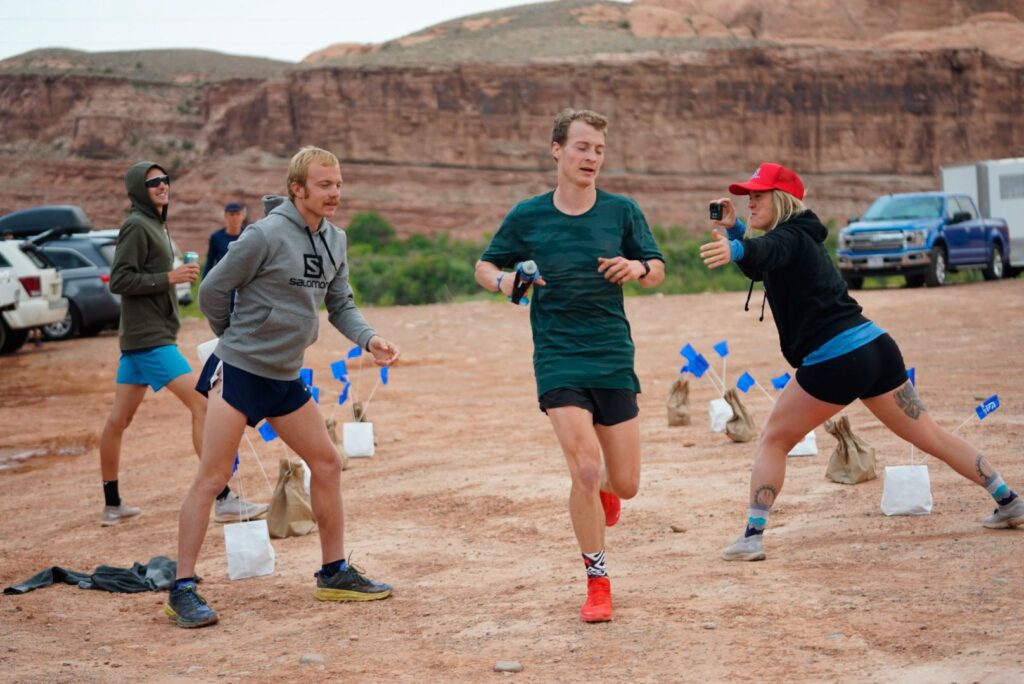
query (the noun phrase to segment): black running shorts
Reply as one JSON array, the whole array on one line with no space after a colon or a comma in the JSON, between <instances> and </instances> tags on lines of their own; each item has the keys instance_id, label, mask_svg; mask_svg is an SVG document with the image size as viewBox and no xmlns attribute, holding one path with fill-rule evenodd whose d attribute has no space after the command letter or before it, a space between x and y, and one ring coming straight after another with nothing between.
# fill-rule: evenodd
<instances>
[{"instance_id":1,"label":"black running shorts","mask_svg":"<svg viewBox=\"0 0 1024 684\"><path fill-rule=\"evenodd\" d=\"M629 420L637 416L639 412L635 391L623 389L586 388L568 387L551 390L539 397L539 409L547 414L547 409L573 406L585 409L592 414L594 425L612 426Z\"/></svg>"},{"instance_id":2,"label":"black running shorts","mask_svg":"<svg viewBox=\"0 0 1024 684\"><path fill-rule=\"evenodd\" d=\"M300 378L289 381L276 380L253 374L224 362L221 381L221 395L229 405L245 415L249 426L254 427L265 418L288 415L301 407L312 398L310 390ZM209 394L215 372L221 361L215 354L211 354L204 366L195 389L205 396Z\"/></svg>"},{"instance_id":3,"label":"black running shorts","mask_svg":"<svg viewBox=\"0 0 1024 684\"><path fill-rule=\"evenodd\" d=\"M801 388L819 401L846 406L857 399L872 398L901 387L908 379L902 355L895 341L886 333L871 342L838 357L816 364L800 367L796 372L796 379Z\"/></svg>"}]
</instances>

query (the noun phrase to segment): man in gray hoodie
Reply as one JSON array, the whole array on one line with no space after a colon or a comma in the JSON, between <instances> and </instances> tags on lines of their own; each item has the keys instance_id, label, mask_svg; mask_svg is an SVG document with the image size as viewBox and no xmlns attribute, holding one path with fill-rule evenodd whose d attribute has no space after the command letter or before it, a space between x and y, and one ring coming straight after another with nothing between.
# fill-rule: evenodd
<instances>
[{"instance_id":1,"label":"man in gray hoodie","mask_svg":"<svg viewBox=\"0 0 1024 684\"><path fill-rule=\"evenodd\" d=\"M177 348L177 335L180 325L175 284L195 282L199 274L198 264L187 264L174 268L171 240L165 224L169 205L170 177L156 162L144 161L132 165L125 174L125 186L131 203L129 211L120 229L111 270L110 290L121 296L119 339L121 352L113 406L101 434L100 455L105 505L101 515L101 525L110 526L140 514L140 508L123 504L119 493L118 476L122 437L150 387L157 392L165 386L190 410L193 445L198 456L201 450L206 401L192 386L190 366ZM225 486L218 495L215 514L218 521L257 518L269 508L266 504L252 504L240 499Z\"/></svg>"},{"instance_id":2,"label":"man in gray hoodie","mask_svg":"<svg viewBox=\"0 0 1024 684\"><path fill-rule=\"evenodd\" d=\"M326 601L362 601L386 598L392 590L389 585L366 578L358 568L347 563L344 550L340 458L329 438L323 418L299 374L305 351L318 337L320 303L326 302L329 322L341 333L367 351L379 366L389 366L399 359L399 349L375 332L354 304L346 252L346 234L326 220L338 209L342 179L338 159L326 150L306 146L290 161L287 182L289 197L244 232L202 282L198 302L219 341L203 370L196 389L208 396L208 410L200 469L183 503L179 517L178 574L165 607L165 614L186 629L216 623L217 614L196 591L195 564L206 533L210 505L231 474L235 450L245 428L266 419L279 435L311 468L311 500L320 532L323 565L316 574L315 598ZM232 289L238 291L233 310L230 305Z\"/></svg>"}]
</instances>

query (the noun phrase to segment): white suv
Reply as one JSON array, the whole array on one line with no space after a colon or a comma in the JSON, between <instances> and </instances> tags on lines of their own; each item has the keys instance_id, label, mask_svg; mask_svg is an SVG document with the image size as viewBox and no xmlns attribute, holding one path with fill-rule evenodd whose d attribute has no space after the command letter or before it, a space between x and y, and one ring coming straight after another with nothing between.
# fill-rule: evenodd
<instances>
[{"instance_id":1,"label":"white suv","mask_svg":"<svg viewBox=\"0 0 1024 684\"><path fill-rule=\"evenodd\" d=\"M14 352L24 344L31 329L63 320L67 313L68 300L62 296L62 277L50 261L33 244L17 240L1 240L0 245L0 269L10 268L18 282L20 298L15 307L0 314L0 355Z\"/></svg>"},{"instance_id":2,"label":"white suv","mask_svg":"<svg viewBox=\"0 0 1024 684\"><path fill-rule=\"evenodd\" d=\"M15 308L20 299L21 289L20 283L14 275L13 269L9 268L0 268L0 311L6 311Z\"/></svg>"}]
</instances>

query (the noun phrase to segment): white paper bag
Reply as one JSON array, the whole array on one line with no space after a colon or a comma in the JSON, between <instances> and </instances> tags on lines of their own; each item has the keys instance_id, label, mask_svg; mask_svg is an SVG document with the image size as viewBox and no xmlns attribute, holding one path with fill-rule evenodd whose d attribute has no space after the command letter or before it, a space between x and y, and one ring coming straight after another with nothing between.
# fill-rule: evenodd
<instances>
[{"instance_id":1,"label":"white paper bag","mask_svg":"<svg viewBox=\"0 0 1024 684\"><path fill-rule=\"evenodd\" d=\"M197 353L199 360L200 371L205 366L206 362L215 349L220 338L214 338L198 345L197 346Z\"/></svg>"},{"instance_id":2,"label":"white paper bag","mask_svg":"<svg viewBox=\"0 0 1024 684\"><path fill-rule=\"evenodd\" d=\"M930 487L930 481L926 465L886 466L885 471L881 508L885 515L929 515L932 508L932 497Z\"/></svg>"},{"instance_id":3,"label":"white paper bag","mask_svg":"<svg viewBox=\"0 0 1024 684\"><path fill-rule=\"evenodd\" d=\"M348 457L369 457L374 455L374 445L373 424L368 422L358 422L354 423L344 423L343 428L343 447Z\"/></svg>"},{"instance_id":4,"label":"white paper bag","mask_svg":"<svg viewBox=\"0 0 1024 684\"><path fill-rule=\"evenodd\" d=\"M709 413L712 431L717 433L724 431L728 422L734 415L731 406L722 398L712 400L709 404Z\"/></svg>"},{"instance_id":5,"label":"white paper bag","mask_svg":"<svg viewBox=\"0 0 1024 684\"><path fill-rule=\"evenodd\" d=\"M225 545L229 579L234 580L255 577L273 573L275 565L275 553L271 544L266 519L228 524L224 525Z\"/></svg>"},{"instance_id":6,"label":"white paper bag","mask_svg":"<svg viewBox=\"0 0 1024 684\"><path fill-rule=\"evenodd\" d=\"M310 493L311 473L310 467L304 462L302 462L301 466L303 470L303 482L306 493Z\"/></svg>"},{"instance_id":7,"label":"white paper bag","mask_svg":"<svg viewBox=\"0 0 1024 684\"><path fill-rule=\"evenodd\" d=\"M788 454L790 456L808 456L817 455L816 437L814 431L812 430L799 442L798 442Z\"/></svg>"}]
</instances>

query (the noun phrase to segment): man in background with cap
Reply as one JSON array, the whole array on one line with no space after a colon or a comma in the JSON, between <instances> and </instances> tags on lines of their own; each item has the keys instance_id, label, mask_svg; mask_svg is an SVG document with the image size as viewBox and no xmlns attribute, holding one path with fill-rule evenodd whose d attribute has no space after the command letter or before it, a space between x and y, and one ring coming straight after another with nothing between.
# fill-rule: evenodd
<instances>
[{"instance_id":1,"label":"man in background with cap","mask_svg":"<svg viewBox=\"0 0 1024 684\"><path fill-rule=\"evenodd\" d=\"M211 234L209 244L205 266L202 274L204 278L216 264L224 258L231 243L239 238L246 216L246 210L243 204L236 202L230 202L224 206L224 214L225 226Z\"/></svg>"}]
</instances>

